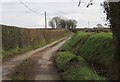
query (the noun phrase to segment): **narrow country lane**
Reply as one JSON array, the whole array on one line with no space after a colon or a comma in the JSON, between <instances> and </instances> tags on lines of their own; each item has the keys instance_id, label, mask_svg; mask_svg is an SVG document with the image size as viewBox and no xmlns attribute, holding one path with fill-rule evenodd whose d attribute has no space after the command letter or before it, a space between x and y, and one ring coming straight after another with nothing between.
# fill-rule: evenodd
<instances>
[{"instance_id":1,"label":"narrow country lane","mask_svg":"<svg viewBox=\"0 0 120 82\"><path fill-rule=\"evenodd\" d=\"M13 75L16 71L16 67L20 65L20 64L24 62L24 60L28 59L29 58L35 61L34 63L35 63L34 65L36 66L32 67L31 72L28 77L27 79L38 80L49 80L60 79L58 73L57 75L57 70L56 70L54 65L53 62L52 58L55 54L55 52L70 38L64 38L62 39L61 39L45 46L41 48L34 50L31 51L24 54L19 55L3 63L2 68L2 80L12 80L10 79L14 76ZM36 58L37 56L37 60Z\"/></svg>"},{"instance_id":2,"label":"narrow country lane","mask_svg":"<svg viewBox=\"0 0 120 82\"><path fill-rule=\"evenodd\" d=\"M30 58L33 63L34 61L34 65L33 65L31 70L29 74L28 73L27 77L28 75L27 80L60 80L61 79L59 75L55 66L53 58L55 55L57 51L68 39L65 40L58 44L44 51L40 52L37 53L32 56L30 57L32 58Z\"/></svg>"}]
</instances>

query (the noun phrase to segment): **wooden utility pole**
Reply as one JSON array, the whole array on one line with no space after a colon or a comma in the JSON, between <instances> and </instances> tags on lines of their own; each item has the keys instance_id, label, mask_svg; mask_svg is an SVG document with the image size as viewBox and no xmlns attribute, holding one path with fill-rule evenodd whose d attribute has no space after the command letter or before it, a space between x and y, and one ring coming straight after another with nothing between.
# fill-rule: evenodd
<instances>
[{"instance_id":1,"label":"wooden utility pole","mask_svg":"<svg viewBox=\"0 0 120 82\"><path fill-rule=\"evenodd\" d=\"M45 12L45 28L47 28L47 23L46 14L46 10Z\"/></svg>"},{"instance_id":2,"label":"wooden utility pole","mask_svg":"<svg viewBox=\"0 0 120 82\"><path fill-rule=\"evenodd\" d=\"M88 29L90 26L90 22L88 20Z\"/></svg>"}]
</instances>

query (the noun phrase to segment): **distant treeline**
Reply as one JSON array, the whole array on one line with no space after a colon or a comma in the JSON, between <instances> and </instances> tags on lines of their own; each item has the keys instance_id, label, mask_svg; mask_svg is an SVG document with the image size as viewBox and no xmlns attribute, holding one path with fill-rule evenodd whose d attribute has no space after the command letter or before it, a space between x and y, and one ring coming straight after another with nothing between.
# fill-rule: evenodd
<instances>
[{"instance_id":1,"label":"distant treeline","mask_svg":"<svg viewBox=\"0 0 120 82\"><path fill-rule=\"evenodd\" d=\"M111 29L109 28L101 28L97 27L95 28L82 28L70 29L70 30L74 32L78 31L91 32L111 32Z\"/></svg>"},{"instance_id":2,"label":"distant treeline","mask_svg":"<svg viewBox=\"0 0 120 82\"><path fill-rule=\"evenodd\" d=\"M1 25L0 27L2 27L2 46L3 50L8 51L9 51L17 47L21 48L25 46L32 46L34 48L38 47L51 42L61 38L65 36L67 31L60 29L57 30L51 29L52 30L48 29L32 29L20 28L12 26Z\"/></svg>"}]
</instances>

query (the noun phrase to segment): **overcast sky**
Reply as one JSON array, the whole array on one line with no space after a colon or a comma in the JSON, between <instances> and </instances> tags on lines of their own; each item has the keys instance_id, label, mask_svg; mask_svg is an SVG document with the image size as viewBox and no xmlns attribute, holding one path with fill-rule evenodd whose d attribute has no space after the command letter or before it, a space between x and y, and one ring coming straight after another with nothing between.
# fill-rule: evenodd
<instances>
[{"instance_id":1,"label":"overcast sky","mask_svg":"<svg viewBox=\"0 0 120 82\"><path fill-rule=\"evenodd\" d=\"M94 1L94 5L93 5L88 8L86 8L86 4L87 5L89 0L83 0L82 6L78 7L77 6L79 0L20 0L25 4L32 9L38 13L39 13L39 15L32 12L17 0L5 0L0 2L1 3L0 10L0 18L2 18L2 20L0 20L0 24L15 25L15 26L26 27L44 27L44 11L48 12L47 13L47 22L55 16L61 16L70 19L74 19L78 21L78 27L84 27L88 26L88 21L91 27L96 26L98 23L104 25L105 23L105 16L107 16L103 13L103 9L104 8L100 7L100 2L104 1L102 0L92 0Z\"/></svg>"}]
</instances>

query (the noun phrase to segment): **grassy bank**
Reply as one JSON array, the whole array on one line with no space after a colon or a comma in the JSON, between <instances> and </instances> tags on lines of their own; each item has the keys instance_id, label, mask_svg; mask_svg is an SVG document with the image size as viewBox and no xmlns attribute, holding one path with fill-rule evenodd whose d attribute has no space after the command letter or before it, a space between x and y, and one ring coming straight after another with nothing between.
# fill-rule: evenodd
<instances>
[{"instance_id":1,"label":"grassy bank","mask_svg":"<svg viewBox=\"0 0 120 82\"><path fill-rule=\"evenodd\" d=\"M78 76L71 76L71 78L73 77L77 78L75 80L79 79L76 77L81 77L81 76L78 71L85 69L87 71L88 67L90 68L89 72L92 69L95 73L103 77L106 77L107 79L111 79L112 75L110 75L112 70L111 71L114 58L113 53L114 55L114 47L112 39L112 33L108 32L109 33L98 33L82 32L77 32L70 40L63 45L60 49L61 52L68 51L74 54L75 56L83 58L85 60L86 60L87 65L87 69L86 67L84 68L80 67L76 68L78 69L77 74L78 72ZM59 65L61 64L57 63L59 69L60 66ZM75 71L69 70L69 72L73 72ZM84 74L89 76L89 74L85 74L87 73ZM65 55L68 56L69 56L69 54ZM65 75L67 78L66 72ZM56 63L58 61L57 59ZM69 73L68 76L70 76ZM84 80L82 78L80 79ZM66 58L67 60L67 57ZM92 75L92 72L91 73ZM63 76L64 78L64 75ZM92 78L91 79L92 81Z\"/></svg>"},{"instance_id":2,"label":"grassy bank","mask_svg":"<svg viewBox=\"0 0 120 82\"><path fill-rule=\"evenodd\" d=\"M65 51L63 52L59 52L56 57L56 62L58 66L58 69L62 75L63 80L104 80L107 78L104 78L96 74L93 70L88 67L86 61L82 58L80 56L76 56L70 52L69 51Z\"/></svg>"}]
</instances>

